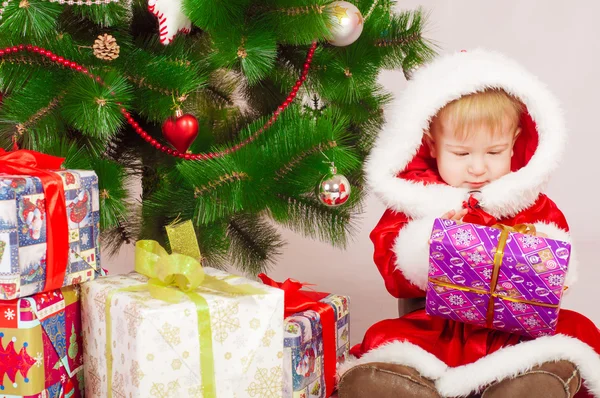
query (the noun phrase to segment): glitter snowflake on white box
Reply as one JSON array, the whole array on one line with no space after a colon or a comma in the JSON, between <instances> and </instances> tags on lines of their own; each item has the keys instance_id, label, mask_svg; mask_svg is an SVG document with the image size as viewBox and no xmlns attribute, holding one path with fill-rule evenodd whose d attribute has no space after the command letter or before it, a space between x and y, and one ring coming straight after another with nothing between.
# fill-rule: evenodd
<instances>
[{"instance_id":1,"label":"glitter snowflake on white box","mask_svg":"<svg viewBox=\"0 0 600 398\"><path fill-rule=\"evenodd\" d=\"M448 300L452 305L457 306L461 306L465 304L465 301L463 297L459 295L451 294L448 298Z\"/></svg>"},{"instance_id":2,"label":"glitter snowflake on white box","mask_svg":"<svg viewBox=\"0 0 600 398\"><path fill-rule=\"evenodd\" d=\"M462 246L466 246L470 245L471 242L475 240L475 238L471 232L470 230L462 229L463 228L458 228L456 232L452 235L458 245Z\"/></svg>"},{"instance_id":3,"label":"glitter snowflake on white box","mask_svg":"<svg viewBox=\"0 0 600 398\"><path fill-rule=\"evenodd\" d=\"M564 283L564 276L560 274L553 274L548 277L548 282L550 285L551 286L562 286Z\"/></svg>"},{"instance_id":4,"label":"glitter snowflake on white box","mask_svg":"<svg viewBox=\"0 0 600 398\"><path fill-rule=\"evenodd\" d=\"M249 384L247 391L251 397L270 398L280 397L282 386L282 370L281 365L270 369L262 368L258 368L253 381Z\"/></svg>"},{"instance_id":5,"label":"glitter snowflake on white box","mask_svg":"<svg viewBox=\"0 0 600 398\"><path fill-rule=\"evenodd\" d=\"M211 320L214 339L220 343L224 343L227 339L230 333L237 331L240 327L239 310L239 302L232 302L218 301L215 305L214 310L211 310Z\"/></svg>"},{"instance_id":6,"label":"glitter snowflake on white box","mask_svg":"<svg viewBox=\"0 0 600 398\"><path fill-rule=\"evenodd\" d=\"M521 241L523 248L536 248L541 242L541 241L538 237L531 235L523 235L518 239Z\"/></svg>"}]
</instances>

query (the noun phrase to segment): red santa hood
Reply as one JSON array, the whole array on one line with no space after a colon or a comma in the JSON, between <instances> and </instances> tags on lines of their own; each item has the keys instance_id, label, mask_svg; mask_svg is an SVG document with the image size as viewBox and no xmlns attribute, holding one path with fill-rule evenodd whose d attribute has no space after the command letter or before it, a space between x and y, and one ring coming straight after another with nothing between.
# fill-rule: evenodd
<instances>
[{"instance_id":1,"label":"red santa hood","mask_svg":"<svg viewBox=\"0 0 600 398\"><path fill-rule=\"evenodd\" d=\"M443 56L416 71L403 93L390 108L387 126L378 137L366 163L367 180L371 188L384 202L388 207L413 218L429 216L439 216L451 209L458 209L469 194L469 189L447 186L438 176L434 160L430 156L423 143L423 132L428 129L431 118L445 105L461 96L491 88L501 88L519 99L525 104L526 110L522 116L522 131L515 145L512 166L513 172L483 187L478 198L483 209L496 218L510 217L534 204L549 178L557 167L565 145L566 135L562 111L555 97L538 78L513 61L498 53L478 49Z\"/></svg>"}]
</instances>

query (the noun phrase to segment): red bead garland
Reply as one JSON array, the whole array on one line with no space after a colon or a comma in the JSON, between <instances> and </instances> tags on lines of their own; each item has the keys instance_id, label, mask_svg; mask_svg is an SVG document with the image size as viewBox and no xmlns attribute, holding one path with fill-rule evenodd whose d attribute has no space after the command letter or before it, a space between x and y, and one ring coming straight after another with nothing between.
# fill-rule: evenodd
<instances>
[{"instance_id":1,"label":"red bead garland","mask_svg":"<svg viewBox=\"0 0 600 398\"><path fill-rule=\"evenodd\" d=\"M306 78L317 46L317 42L313 42L310 48L300 77L296 82L292 90L284 102L276 109L271 117L263 126L246 139L231 147L219 152L212 152L201 154L197 154L181 153L176 150L167 147L163 145L150 136L147 132L143 130L127 110L124 106L120 110L129 124L140 137L157 149L169 155L187 160L206 160L221 157L237 151L250 143L267 130L277 120L280 115L293 101ZM54 54L50 51L30 44L26 45L20 44L21 45L0 49L0 57L5 55L19 52L24 50L42 55L63 66L82 73L93 79L100 84L105 85L101 78L89 72L88 69L74 62ZM113 96L116 94L111 92Z\"/></svg>"}]
</instances>

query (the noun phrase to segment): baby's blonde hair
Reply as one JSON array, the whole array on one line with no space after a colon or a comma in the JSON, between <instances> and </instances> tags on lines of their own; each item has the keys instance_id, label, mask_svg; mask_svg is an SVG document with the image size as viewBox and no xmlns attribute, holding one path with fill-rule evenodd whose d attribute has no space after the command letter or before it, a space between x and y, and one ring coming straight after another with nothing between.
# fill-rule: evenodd
<instances>
[{"instance_id":1,"label":"baby's blonde hair","mask_svg":"<svg viewBox=\"0 0 600 398\"><path fill-rule=\"evenodd\" d=\"M502 133L502 127L507 117L511 124L510 131L514 132L519 125L521 113L523 112L524 106L518 99L510 95L501 89L494 88L466 95L445 105L435 116L431 122L430 128L431 134L435 135L435 131L440 120L453 124L455 137L462 140L468 138L469 134L477 128L483 126L489 127L493 135Z\"/></svg>"}]
</instances>

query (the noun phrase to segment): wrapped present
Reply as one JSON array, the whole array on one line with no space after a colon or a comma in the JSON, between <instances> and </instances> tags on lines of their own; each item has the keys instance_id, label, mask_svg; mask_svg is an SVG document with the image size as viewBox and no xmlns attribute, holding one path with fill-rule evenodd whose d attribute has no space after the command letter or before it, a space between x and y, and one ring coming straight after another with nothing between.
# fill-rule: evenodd
<instances>
[{"instance_id":1,"label":"wrapped present","mask_svg":"<svg viewBox=\"0 0 600 398\"><path fill-rule=\"evenodd\" d=\"M465 323L478 325L534 338L555 333L570 255L570 243L537 236L532 226L522 225L511 227L498 224L490 227L444 219L435 219L431 235L429 279L426 302L426 313Z\"/></svg>"},{"instance_id":2,"label":"wrapped present","mask_svg":"<svg viewBox=\"0 0 600 398\"><path fill-rule=\"evenodd\" d=\"M323 398L331 396L334 390L337 364L344 362L348 358L350 348L349 333L349 298L345 296L302 290L303 284L289 279L282 283L276 282L263 274L258 275L265 284L281 288L285 292L284 367L284 398L305 398L316 397Z\"/></svg>"},{"instance_id":3,"label":"wrapped present","mask_svg":"<svg viewBox=\"0 0 600 398\"><path fill-rule=\"evenodd\" d=\"M0 302L0 388L2 397L21 398L46 397L50 398L83 397L83 364L79 288L75 285L50 292L40 293L30 297Z\"/></svg>"},{"instance_id":4,"label":"wrapped present","mask_svg":"<svg viewBox=\"0 0 600 398\"><path fill-rule=\"evenodd\" d=\"M87 397L224 397L282 397L283 319L283 292L250 280L210 268L202 268L197 260L178 254L168 255L156 242L138 241L136 248L136 273L99 278L83 285L82 302L84 310L83 324L85 351L85 384Z\"/></svg>"},{"instance_id":5,"label":"wrapped present","mask_svg":"<svg viewBox=\"0 0 600 398\"><path fill-rule=\"evenodd\" d=\"M100 271L99 251L99 203L98 180L93 171L59 170L63 159L26 150L7 152L0 150L0 299L6 300L27 296L94 279Z\"/></svg>"}]
</instances>

